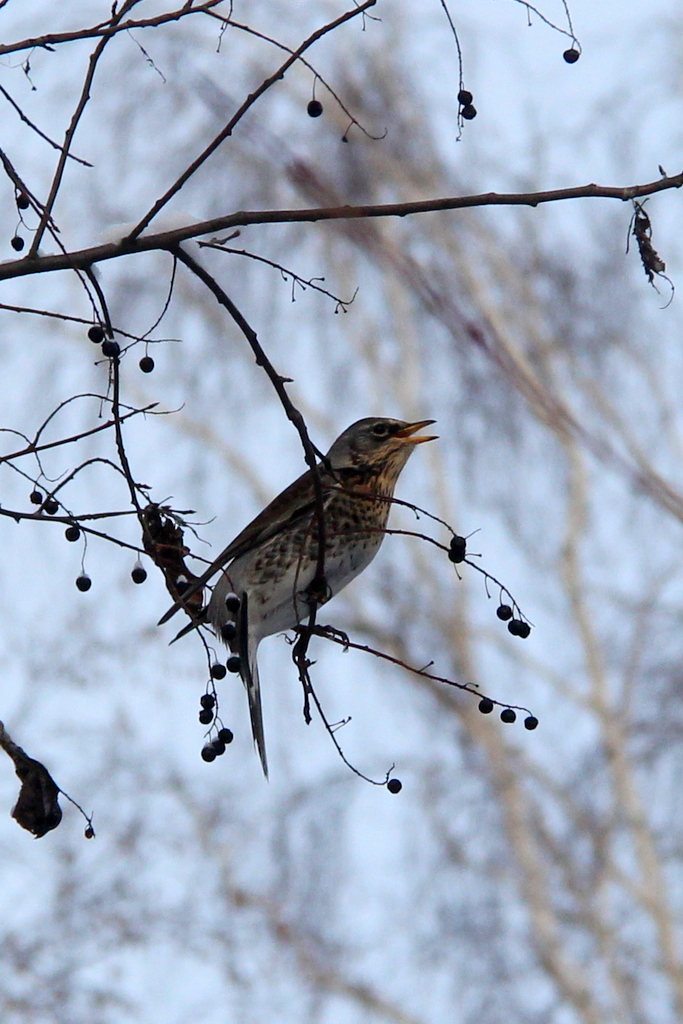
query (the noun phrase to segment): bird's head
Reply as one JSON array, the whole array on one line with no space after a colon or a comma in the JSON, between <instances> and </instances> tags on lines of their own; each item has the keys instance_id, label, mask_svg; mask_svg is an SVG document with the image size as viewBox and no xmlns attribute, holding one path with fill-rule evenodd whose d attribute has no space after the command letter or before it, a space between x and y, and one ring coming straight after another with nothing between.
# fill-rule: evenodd
<instances>
[{"instance_id":1,"label":"bird's head","mask_svg":"<svg viewBox=\"0 0 683 1024\"><path fill-rule=\"evenodd\" d=\"M360 420L348 427L337 439L329 450L327 457L333 469L375 466L387 475L394 483L416 445L436 438L432 435L422 437L416 432L436 421L428 420L412 422L380 417L369 417Z\"/></svg>"}]
</instances>

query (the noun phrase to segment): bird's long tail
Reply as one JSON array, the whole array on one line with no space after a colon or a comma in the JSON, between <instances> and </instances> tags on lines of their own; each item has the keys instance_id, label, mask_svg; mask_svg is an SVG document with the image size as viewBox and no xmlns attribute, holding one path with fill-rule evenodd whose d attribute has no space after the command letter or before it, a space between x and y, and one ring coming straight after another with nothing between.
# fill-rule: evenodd
<instances>
[{"instance_id":1,"label":"bird's long tail","mask_svg":"<svg viewBox=\"0 0 683 1024\"><path fill-rule=\"evenodd\" d=\"M257 659L258 641L255 636L255 632L249 623L248 596L246 592L241 597L240 605L237 615L237 631L236 640L237 652L240 658L240 674L247 692L253 739L259 755L265 777L268 778L268 767L265 743L260 686Z\"/></svg>"}]
</instances>

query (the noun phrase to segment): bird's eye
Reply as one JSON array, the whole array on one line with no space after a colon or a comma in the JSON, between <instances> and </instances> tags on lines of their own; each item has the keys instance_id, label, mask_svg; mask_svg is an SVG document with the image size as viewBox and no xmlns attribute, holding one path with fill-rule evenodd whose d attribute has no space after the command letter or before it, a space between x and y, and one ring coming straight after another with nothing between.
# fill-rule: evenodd
<instances>
[{"instance_id":1,"label":"bird's eye","mask_svg":"<svg viewBox=\"0 0 683 1024\"><path fill-rule=\"evenodd\" d=\"M377 437L386 437L389 432L389 425L385 423L375 423L371 429L373 434Z\"/></svg>"}]
</instances>

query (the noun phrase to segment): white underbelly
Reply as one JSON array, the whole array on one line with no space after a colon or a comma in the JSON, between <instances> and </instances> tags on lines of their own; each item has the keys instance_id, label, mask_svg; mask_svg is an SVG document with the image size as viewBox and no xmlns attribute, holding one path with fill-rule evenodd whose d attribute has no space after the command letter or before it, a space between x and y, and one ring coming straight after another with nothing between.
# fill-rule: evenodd
<instances>
[{"instance_id":1,"label":"white underbelly","mask_svg":"<svg viewBox=\"0 0 683 1024\"><path fill-rule=\"evenodd\" d=\"M225 596L231 591L240 594L248 589L250 627L254 629L258 639L292 628L308 618L310 609L305 592L315 576L315 566L308 562L305 569L293 569L276 580L271 580L256 586L247 586L254 576L254 553L249 553L231 564L215 586L208 617L217 628L233 617L225 609ZM325 577L332 598L368 566L378 551L383 537L382 533L378 536L371 535L339 555L325 558Z\"/></svg>"}]
</instances>

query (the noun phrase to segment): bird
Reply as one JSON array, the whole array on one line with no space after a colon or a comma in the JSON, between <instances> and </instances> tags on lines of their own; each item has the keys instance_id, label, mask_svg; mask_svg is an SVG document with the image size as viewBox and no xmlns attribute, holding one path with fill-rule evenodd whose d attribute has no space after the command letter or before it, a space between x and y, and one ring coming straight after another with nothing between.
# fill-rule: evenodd
<instances>
[{"instance_id":1,"label":"bird","mask_svg":"<svg viewBox=\"0 0 683 1024\"><path fill-rule=\"evenodd\" d=\"M194 593L220 569L222 573L200 618L184 604L192 591L188 591L162 616L161 625L183 605L194 620L178 636L206 619L239 660L239 672L247 691L253 739L266 777L268 770L256 649L264 637L296 627L307 618L311 608L311 585L316 577L319 549L317 508L313 475L310 468L276 497L260 514L239 533L193 584ZM429 419L412 422L383 417L365 417L341 432L317 467L321 486L325 543L324 558L325 594L315 594L316 605L324 604L346 586L370 564L382 544L396 482L415 446L437 438L417 433L436 421Z\"/></svg>"}]
</instances>

